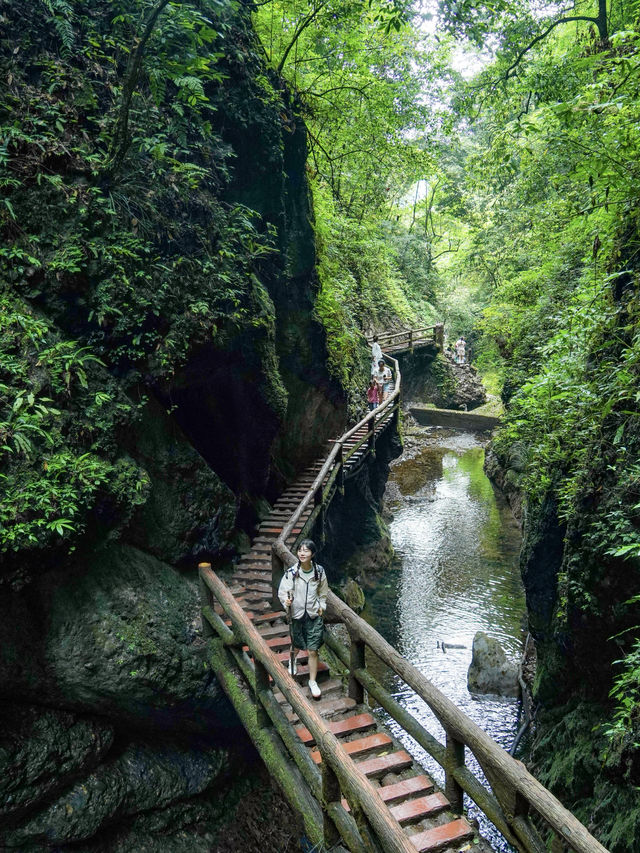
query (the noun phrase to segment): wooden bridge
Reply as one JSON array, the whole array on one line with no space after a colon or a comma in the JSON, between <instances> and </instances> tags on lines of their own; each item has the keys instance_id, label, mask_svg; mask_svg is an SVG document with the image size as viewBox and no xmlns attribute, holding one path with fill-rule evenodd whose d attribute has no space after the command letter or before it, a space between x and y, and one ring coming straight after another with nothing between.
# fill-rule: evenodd
<instances>
[{"instance_id":1,"label":"wooden bridge","mask_svg":"<svg viewBox=\"0 0 640 853\"><path fill-rule=\"evenodd\" d=\"M426 346L434 346L442 352L444 345L444 325L440 323L433 326L428 326L397 332L390 332L380 333L377 337L381 348L388 354L397 354L407 352L412 352L416 349ZM369 344L373 344L373 337L371 336L366 339Z\"/></svg>"},{"instance_id":2,"label":"wooden bridge","mask_svg":"<svg viewBox=\"0 0 640 853\"><path fill-rule=\"evenodd\" d=\"M602 845L518 761L514 760L335 594L329 593L324 641L329 664L320 660L318 678L323 697L315 703L307 694L308 665L300 652L296 677L288 674L289 630L275 593L285 566L295 564L296 542L307 537L322 538L325 512L336 491L345 492L346 482L372 453L384 432L397 429L401 382L397 361L388 355L386 360L395 367L396 386L388 401L331 444L328 455L309 468L277 501L270 516L261 523L249 553L241 557L227 586L206 563L199 564L203 623L212 668L270 772L304 822L306 834L317 849L358 853L415 853L419 851L488 851L492 849L463 816L463 796L469 796L515 849L524 853L546 853L546 839L556 838L557 849L582 853L608 853ZM366 667L366 656L372 653L428 704L446 732L445 744L438 742L376 679ZM403 746L372 716L369 702L374 700L445 769L444 791L440 791ZM479 780L465 764L466 749L474 754L490 785ZM350 639L346 646L330 623L340 623L340 635Z\"/></svg>"}]
</instances>

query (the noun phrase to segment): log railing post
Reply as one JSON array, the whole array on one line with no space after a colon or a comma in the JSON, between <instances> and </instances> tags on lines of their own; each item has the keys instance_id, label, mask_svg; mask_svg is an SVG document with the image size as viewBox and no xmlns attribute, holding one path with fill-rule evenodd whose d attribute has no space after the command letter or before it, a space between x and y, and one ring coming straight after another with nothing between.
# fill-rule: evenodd
<instances>
[{"instance_id":1,"label":"log railing post","mask_svg":"<svg viewBox=\"0 0 640 853\"><path fill-rule=\"evenodd\" d=\"M375 414L369 421L368 441L368 445L369 451L371 455L375 456Z\"/></svg>"},{"instance_id":2,"label":"log railing post","mask_svg":"<svg viewBox=\"0 0 640 853\"><path fill-rule=\"evenodd\" d=\"M328 806L333 803L341 804L342 796L339 781L337 776L326 762L321 762L321 769L322 794L323 810L323 826L324 844L326 848L330 848L340 841L340 836L333 821L330 818L328 812Z\"/></svg>"},{"instance_id":3,"label":"log railing post","mask_svg":"<svg viewBox=\"0 0 640 853\"><path fill-rule=\"evenodd\" d=\"M272 549L271 558L272 576L271 580L272 586L272 605L274 609L281 609L282 605L278 597L278 591L281 580L284 574L284 565L282 561Z\"/></svg>"},{"instance_id":4,"label":"log railing post","mask_svg":"<svg viewBox=\"0 0 640 853\"><path fill-rule=\"evenodd\" d=\"M340 466L338 474L338 489L341 495L344 495L345 489L345 479L344 456L344 447L341 441L338 446L338 451L336 459L336 464Z\"/></svg>"},{"instance_id":5,"label":"log railing post","mask_svg":"<svg viewBox=\"0 0 640 853\"><path fill-rule=\"evenodd\" d=\"M408 343L409 349L412 353L413 351L413 330L409 330L409 339Z\"/></svg>"},{"instance_id":6,"label":"log railing post","mask_svg":"<svg viewBox=\"0 0 640 853\"><path fill-rule=\"evenodd\" d=\"M318 537L321 543L324 543L325 539L325 508L323 498L323 487L321 482L320 484L314 493L314 508L319 508L316 524L318 525L319 536Z\"/></svg>"},{"instance_id":7,"label":"log railing post","mask_svg":"<svg viewBox=\"0 0 640 853\"><path fill-rule=\"evenodd\" d=\"M444 324L440 323L434 327L434 340L438 349L442 352L444 348Z\"/></svg>"},{"instance_id":8,"label":"log railing post","mask_svg":"<svg viewBox=\"0 0 640 853\"><path fill-rule=\"evenodd\" d=\"M259 661L255 661L255 689L256 711L256 721L259 728L266 728L272 725L270 717L261 701L260 694L270 690L269 674L266 669Z\"/></svg>"},{"instance_id":9,"label":"log railing post","mask_svg":"<svg viewBox=\"0 0 640 853\"><path fill-rule=\"evenodd\" d=\"M202 578L201 569L211 569L211 564L207 562L202 562L198 564L199 574L199 585L201 604L201 611L206 607L213 607L213 594ZM201 616L202 628L202 634L205 639L215 635L215 631L207 619Z\"/></svg>"},{"instance_id":10,"label":"log railing post","mask_svg":"<svg viewBox=\"0 0 640 853\"><path fill-rule=\"evenodd\" d=\"M361 640L357 639L353 636L350 636L350 665L348 689L348 695L359 704L364 703L364 688L354 674L356 670L365 668L365 643Z\"/></svg>"},{"instance_id":11,"label":"log railing post","mask_svg":"<svg viewBox=\"0 0 640 853\"><path fill-rule=\"evenodd\" d=\"M445 794L451 805L451 809L457 813L462 813L463 807L463 798L464 794L463 789L454 777L454 771L458 768L464 767L465 763L465 747L464 743L456 739L446 730L446 757L445 780Z\"/></svg>"}]
</instances>

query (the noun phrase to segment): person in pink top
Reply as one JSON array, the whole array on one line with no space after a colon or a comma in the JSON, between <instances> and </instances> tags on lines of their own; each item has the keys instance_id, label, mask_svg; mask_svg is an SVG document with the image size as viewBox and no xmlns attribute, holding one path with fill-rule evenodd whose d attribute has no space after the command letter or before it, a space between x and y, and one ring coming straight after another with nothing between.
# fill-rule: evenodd
<instances>
[{"instance_id":1,"label":"person in pink top","mask_svg":"<svg viewBox=\"0 0 640 853\"><path fill-rule=\"evenodd\" d=\"M369 385L367 390L367 394L368 406L370 412L377 407L379 403L378 389L378 385L375 379L372 377Z\"/></svg>"}]
</instances>

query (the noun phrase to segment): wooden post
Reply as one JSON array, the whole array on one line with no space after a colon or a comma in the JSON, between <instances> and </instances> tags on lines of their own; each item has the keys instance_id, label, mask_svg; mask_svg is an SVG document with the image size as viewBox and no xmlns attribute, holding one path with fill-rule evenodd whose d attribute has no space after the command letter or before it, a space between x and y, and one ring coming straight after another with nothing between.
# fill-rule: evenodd
<instances>
[{"instance_id":1,"label":"wooden post","mask_svg":"<svg viewBox=\"0 0 640 853\"><path fill-rule=\"evenodd\" d=\"M340 465L338 476L338 489L341 495L344 495L345 489L345 480L344 457L344 450L343 445L340 441L338 451L336 459L336 464Z\"/></svg>"},{"instance_id":2,"label":"wooden post","mask_svg":"<svg viewBox=\"0 0 640 853\"><path fill-rule=\"evenodd\" d=\"M342 796L339 781L337 775L324 760L321 764L322 791L324 844L326 848L331 848L340 841L340 835L335 825L329 816L328 809L329 805L333 803L340 803Z\"/></svg>"},{"instance_id":3,"label":"wooden post","mask_svg":"<svg viewBox=\"0 0 640 853\"><path fill-rule=\"evenodd\" d=\"M272 573L271 583L272 581L272 605L275 610L279 610L283 608L278 597L278 591L281 580L284 574L284 565L282 561L272 549L271 557Z\"/></svg>"},{"instance_id":4,"label":"wooden post","mask_svg":"<svg viewBox=\"0 0 640 853\"><path fill-rule=\"evenodd\" d=\"M256 711L256 719L258 727L262 729L271 725L271 720L267 712L260 699L260 693L270 689L269 676L267 670L259 661L255 661L255 689Z\"/></svg>"},{"instance_id":5,"label":"wooden post","mask_svg":"<svg viewBox=\"0 0 640 853\"><path fill-rule=\"evenodd\" d=\"M350 649L350 671L348 689L348 693L349 697L355 700L358 704L362 704L364 700L364 688L354 675L355 670L365 668L365 643L351 636Z\"/></svg>"},{"instance_id":6,"label":"wooden post","mask_svg":"<svg viewBox=\"0 0 640 853\"><path fill-rule=\"evenodd\" d=\"M413 330L409 330L409 349L412 353L413 351Z\"/></svg>"},{"instance_id":7,"label":"wooden post","mask_svg":"<svg viewBox=\"0 0 640 853\"><path fill-rule=\"evenodd\" d=\"M207 562L202 562L198 564L199 576L199 585L201 604L201 609L207 606L213 607L213 596L211 591L202 578L201 570L206 569L211 569L211 564ZM201 617L202 629L202 634L205 639L215 635L215 631L209 623L207 619Z\"/></svg>"},{"instance_id":8,"label":"wooden post","mask_svg":"<svg viewBox=\"0 0 640 853\"><path fill-rule=\"evenodd\" d=\"M373 457L376 452L375 447L375 414L369 422L368 445L369 451Z\"/></svg>"},{"instance_id":9,"label":"wooden post","mask_svg":"<svg viewBox=\"0 0 640 853\"><path fill-rule=\"evenodd\" d=\"M437 347L442 353L444 346L444 324L440 323L434 327L434 339Z\"/></svg>"},{"instance_id":10,"label":"wooden post","mask_svg":"<svg viewBox=\"0 0 640 853\"><path fill-rule=\"evenodd\" d=\"M465 767L465 747L463 742L457 740L446 730L446 759L447 765L445 771L445 794L451 805L451 809L458 814L462 813L463 807L463 789L454 777L453 772L456 768Z\"/></svg>"},{"instance_id":11,"label":"wooden post","mask_svg":"<svg viewBox=\"0 0 640 853\"><path fill-rule=\"evenodd\" d=\"M319 534L318 538L323 545L325 541L325 510L323 498L323 487L321 482L314 494L314 507L320 507L317 520Z\"/></svg>"}]
</instances>

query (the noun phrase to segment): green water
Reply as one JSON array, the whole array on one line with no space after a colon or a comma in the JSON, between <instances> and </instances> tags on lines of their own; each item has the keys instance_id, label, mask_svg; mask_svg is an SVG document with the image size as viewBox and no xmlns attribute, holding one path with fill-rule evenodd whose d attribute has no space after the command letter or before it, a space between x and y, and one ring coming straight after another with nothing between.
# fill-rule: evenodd
<instances>
[{"instance_id":1,"label":"green water","mask_svg":"<svg viewBox=\"0 0 640 853\"><path fill-rule=\"evenodd\" d=\"M525 601L518 568L521 533L504 499L494 489L483 471L485 441L474 434L427 429L421 442L393 465L385 496L385 508L394 515L389 524L396 560L383 577L366 589L368 605L365 617L409 660L469 716L507 750L512 744L517 729L518 701L494 696L473 696L468 692L466 680L474 634L480 630L498 639L511 659L520 658ZM445 735L427 706L383 667L378 665L376 676L442 743ZM440 783L444 776L436 763L409 739L406 744ZM497 849L508 850L485 820L481 820L481 830ZM442 642L462 647L442 650ZM366 663L376 671L376 662ZM470 815L479 817L471 806ZM402 740L407 736L396 732Z\"/></svg>"}]
</instances>

